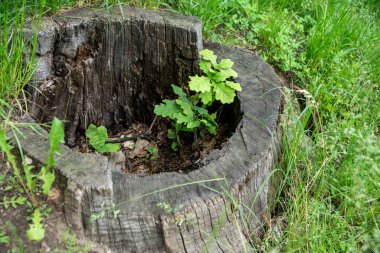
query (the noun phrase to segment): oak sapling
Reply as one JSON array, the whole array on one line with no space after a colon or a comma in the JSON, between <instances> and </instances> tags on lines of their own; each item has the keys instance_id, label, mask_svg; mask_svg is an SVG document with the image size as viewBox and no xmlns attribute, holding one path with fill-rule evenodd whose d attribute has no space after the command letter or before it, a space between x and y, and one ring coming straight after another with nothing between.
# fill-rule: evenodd
<instances>
[{"instance_id":1,"label":"oak sapling","mask_svg":"<svg viewBox=\"0 0 380 253\"><path fill-rule=\"evenodd\" d=\"M173 84L172 86L173 92L179 97L174 100L164 99L161 104L155 106L154 111L156 115L172 119L172 128L168 130L168 137L173 140L171 148L176 151L178 147L181 147L181 142L179 136L179 132L192 132L203 137L206 132L216 136L218 124L215 122L216 116L215 112L210 114L207 108L212 105L216 100L224 104L228 104L233 102L236 95L236 91L241 91L241 87L239 83L229 80L231 78L237 77L237 73L232 68L234 63L229 59L223 59L217 64L217 57L211 50L205 49L200 52L203 59L199 64L200 68L204 75L200 76L190 76L189 89L195 93L189 96L179 87Z\"/></svg>"}]
</instances>

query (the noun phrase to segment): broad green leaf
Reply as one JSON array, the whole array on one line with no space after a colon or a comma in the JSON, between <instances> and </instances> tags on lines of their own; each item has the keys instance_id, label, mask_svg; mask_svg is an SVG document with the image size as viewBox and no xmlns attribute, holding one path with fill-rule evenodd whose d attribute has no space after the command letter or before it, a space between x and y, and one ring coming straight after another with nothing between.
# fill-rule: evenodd
<instances>
[{"instance_id":1,"label":"broad green leaf","mask_svg":"<svg viewBox=\"0 0 380 253\"><path fill-rule=\"evenodd\" d=\"M217 134L216 127L217 126L211 126L206 129L212 134L215 135Z\"/></svg>"},{"instance_id":2,"label":"broad green leaf","mask_svg":"<svg viewBox=\"0 0 380 253\"><path fill-rule=\"evenodd\" d=\"M173 118L173 115L181 111L180 110L180 109L176 102L173 100L166 100L168 99L161 101L164 102L158 105L155 105L154 112L156 115L164 117L169 117Z\"/></svg>"},{"instance_id":3,"label":"broad green leaf","mask_svg":"<svg viewBox=\"0 0 380 253\"><path fill-rule=\"evenodd\" d=\"M209 78L204 76L199 76L195 75L197 76L191 76L190 79L189 85L190 89L194 91L203 93L211 90L211 83Z\"/></svg>"},{"instance_id":4,"label":"broad green leaf","mask_svg":"<svg viewBox=\"0 0 380 253\"><path fill-rule=\"evenodd\" d=\"M206 61L201 61L199 64L200 69L207 75L211 75L211 74L215 73L215 71L212 67L212 64L210 62Z\"/></svg>"},{"instance_id":5,"label":"broad green leaf","mask_svg":"<svg viewBox=\"0 0 380 253\"><path fill-rule=\"evenodd\" d=\"M108 139L108 135L107 130L104 126L96 127L96 126L92 124L87 128L86 132L86 136L89 140L90 145L95 148L96 151L101 152L115 152L119 150L120 146L117 144L105 144Z\"/></svg>"},{"instance_id":6,"label":"broad green leaf","mask_svg":"<svg viewBox=\"0 0 380 253\"><path fill-rule=\"evenodd\" d=\"M199 114L203 115L207 115L208 114L208 110L204 108L196 106L193 106L193 109L197 111Z\"/></svg>"},{"instance_id":7,"label":"broad green leaf","mask_svg":"<svg viewBox=\"0 0 380 253\"><path fill-rule=\"evenodd\" d=\"M215 96L216 99L220 101L224 104L228 104L233 102L234 100L235 94L235 90L232 88L226 85L222 82L214 86Z\"/></svg>"},{"instance_id":8,"label":"broad green leaf","mask_svg":"<svg viewBox=\"0 0 380 253\"><path fill-rule=\"evenodd\" d=\"M176 102L180 107L182 110L184 115L191 116L191 118L194 114L192 108L192 103L191 105L190 101L186 101L179 99L177 99Z\"/></svg>"},{"instance_id":9,"label":"broad green leaf","mask_svg":"<svg viewBox=\"0 0 380 253\"><path fill-rule=\"evenodd\" d=\"M239 83L231 81L226 81L225 84L230 87L237 91L241 91L242 89Z\"/></svg>"},{"instance_id":10,"label":"broad green leaf","mask_svg":"<svg viewBox=\"0 0 380 253\"><path fill-rule=\"evenodd\" d=\"M29 224L29 228L27 231L27 238L31 241L35 241L39 242L40 241L44 238L45 234L45 230L42 223L41 222L41 218L39 209L35 209L33 214L32 217L32 224Z\"/></svg>"},{"instance_id":11,"label":"broad green leaf","mask_svg":"<svg viewBox=\"0 0 380 253\"><path fill-rule=\"evenodd\" d=\"M186 124L193 121L193 117L191 116L185 115L181 113L178 113L174 115L175 118L177 123L182 124Z\"/></svg>"},{"instance_id":12,"label":"broad green leaf","mask_svg":"<svg viewBox=\"0 0 380 253\"><path fill-rule=\"evenodd\" d=\"M180 97L175 100L164 100L160 105L156 105L154 111L157 115L172 118L172 125L176 130L168 130L168 137L173 139L179 137L178 132L198 132L202 137L206 131L212 134L216 135L218 125L215 121L216 117L215 113L210 115L208 111L205 107L212 105L215 100L219 100L223 103L229 103L233 102L236 95L235 91L241 91L241 87L238 83L230 81L225 81L230 78L237 77L237 73L231 67L235 64L229 59L222 59L218 65L217 60L217 56L210 50L206 49L199 52L203 60L198 64L201 70L206 76L191 76L188 84L190 89L194 94L190 97L178 86L172 85L174 93ZM173 142L174 148L181 143Z\"/></svg>"},{"instance_id":13,"label":"broad green leaf","mask_svg":"<svg viewBox=\"0 0 380 253\"><path fill-rule=\"evenodd\" d=\"M206 92L199 94L199 97L204 105L209 105L213 100L213 95L211 91L210 92Z\"/></svg>"},{"instance_id":14,"label":"broad green leaf","mask_svg":"<svg viewBox=\"0 0 380 253\"><path fill-rule=\"evenodd\" d=\"M60 143L64 143L64 130L62 122L58 118L54 117L51 127L49 135L49 139L51 152L55 152L55 153L59 154L59 145Z\"/></svg>"},{"instance_id":15,"label":"broad green leaf","mask_svg":"<svg viewBox=\"0 0 380 253\"><path fill-rule=\"evenodd\" d=\"M180 97L185 97L186 95L186 94L182 89L182 88L173 84L172 87L173 90L175 94L179 96Z\"/></svg>"},{"instance_id":16,"label":"broad green leaf","mask_svg":"<svg viewBox=\"0 0 380 253\"><path fill-rule=\"evenodd\" d=\"M218 132L216 130L218 126L215 121L207 119L202 119L199 121L201 121L208 131L210 133L214 135Z\"/></svg>"},{"instance_id":17,"label":"broad green leaf","mask_svg":"<svg viewBox=\"0 0 380 253\"><path fill-rule=\"evenodd\" d=\"M213 65L214 66L218 65L217 64L216 61L217 57L214 53L214 52L208 49L203 49L205 50L200 51L200 53L204 61L205 60L210 61Z\"/></svg>"},{"instance_id":18,"label":"broad green leaf","mask_svg":"<svg viewBox=\"0 0 380 253\"><path fill-rule=\"evenodd\" d=\"M106 144L98 149L96 150L99 152L103 153L107 152L112 153L116 152L120 149L120 145L115 143L108 143Z\"/></svg>"},{"instance_id":19,"label":"broad green leaf","mask_svg":"<svg viewBox=\"0 0 380 253\"><path fill-rule=\"evenodd\" d=\"M193 121L193 119L190 119L192 120L185 124L178 124L176 123L177 132L182 132L180 131L189 132L194 132L194 129L191 129L187 128L186 124L190 123L189 122Z\"/></svg>"},{"instance_id":20,"label":"broad green leaf","mask_svg":"<svg viewBox=\"0 0 380 253\"><path fill-rule=\"evenodd\" d=\"M45 195L49 195L53 182L54 184L55 177L54 172L49 172L42 175L41 179L43 182L42 187L42 191Z\"/></svg>"},{"instance_id":21,"label":"broad green leaf","mask_svg":"<svg viewBox=\"0 0 380 253\"><path fill-rule=\"evenodd\" d=\"M216 117L216 113L212 113L214 114L208 114L202 115L203 117L213 124L217 126L217 123L215 121Z\"/></svg>"},{"instance_id":22,"label":"broad green leaf","mask_svg":"<svg viewBox=\"0 0 380 253\"><path fill-rule=\"evenodd\" d=\"M104 126L96 127L95 125L91 124L90 125L86 131L86 137L89 138L89 141L92 147L93 147L96 149L99 147L104 146L104 145L108 138L107 130Z\"/></svg>"},{"instance_id":23,"label":"broad green leaf","mask_svg":"<svg viewBox=\"0 0 380 253\"><path fill-rule=\"evenodd\" d=\"M233 70L232 69L228 69L226 70L222 70L218 73L215 76L215 81L220 82L224 81L229 78L232 77L237 77L237 73Z\"/></svg>"},{"instance_id":24,"label":"broad green leaf","mask_svg":"<svg viewBox=\"0 0 380 253\"><path fill-rule=\"evenodd\" d=\"M218 68L221 69L230 69L234 64L234 62L233 62L229 59L222 59L218 65Z\"/></svg>"},{"instance_id":25,"label":"broad green leaf","mask_svg":"<svg viewBox=\"0 0 380 253\"><path fill-rule=\"evenodd\" d=\"M62 122L58 119L59 118L54 117L51 127L49 135L49 140L50 146L48 154L48 159L46 160L47 168L49 171L51 166L55 165L55 161L54 156L55 154L59 154L59 145L60 143L64 143L64 130Z\"/></svg>"},{"instance_id":26,"label":"broad green leaf","mask_svg":"<svg viewBox=\"0 0 380 253\"><path fill-rule=\"evenodd\" d=\"M197 120L195 120L190 122L186 125L187 127L187 128L191 129L196 128L200 126L200 122Z\"/></svg>"},{"instance_id":27,"label":"broad green leaf","mask_svg":"<svg viewBox=\"0 0 380 253\"><path fill-rule=\"evenodd\" d=\"M205 126L207 127L208 132L214 135L218 134L217 133L216 129L217 127L218 126L210 125Z\"/></svg>"}]
</instances>

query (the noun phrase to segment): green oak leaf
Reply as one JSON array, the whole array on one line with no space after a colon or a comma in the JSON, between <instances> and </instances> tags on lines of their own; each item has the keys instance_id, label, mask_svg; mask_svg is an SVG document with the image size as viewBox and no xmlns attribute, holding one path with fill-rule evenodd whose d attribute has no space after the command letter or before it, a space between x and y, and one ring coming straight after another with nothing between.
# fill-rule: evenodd
<instances>
[{"instance_id":1,"label":"green oak leaf","mask_svg":"<svg viewBox=\"0 0 380 253\"><path fill-rule=\"evenodd\" d=\"M172 87L173 90L175 94L179 96L180 97L185 97L186 95L186 94L182 89L182 88L173 84Z\"/></svg>"},{"instance_id":2,"label":"green oak leaf","mask_svg":"<svg viewBox=\"0 0 380 253\"><path fill-rule=\"evenodd\" d=\"M189 97L181 87L172 85L173 91L179 97L175 100L165 100L160 104L155 106L154 112L157 115L171 118L174 129L168 130L168 137L177 140L172 143L172 148L175 149L180 146L179 135L180 132L197 132L203 138L206 131L213 135L217 134L216 113L209 114L207 108L212 105L215 100L217 100L224 104L232 103L236 95L236 91L241 91L242 89L239 83L233 81L228 78L233 78L237 77L237 73L232 68L234 64L230 59L222 59L218 65L217 60L217 56L210 50L207 49L200 51L202 59L199 65L200 70L205 74L202 76L191 76L188 85L193 94Z\"/></svg>"},{"instance_id":3,"label":"green oak leaf","mask_svg":"<svg viewBox=\"0 0 380 253\"><path fill-rule=\"evenodd\" d=\"M177 99L176 102L180 107L183 111L184 115L191 116L191 118L194 114L192 109L192 105L190 101L186 101L179 99Z\"/></svg>"},{"instance_id":4,"label":"green oak leaf","mask_svg":"<svg viewBox=\"0 0 380 253\"><path fill-rule=\"evenodd\" d=\"M158 105L155 105L154 112L156 115L164 117L171 117L171 119L173 115L181 111L177 103L173 100L168 100L166 99L161 102L164 102Z\"/></svg>"},{"instance_id":5,"label":"green oak leaf","mask_svg":"<svg viewBox=\"0 0 380 253\"><path fill-rule=\"evenodd\" d=\"M219 85L214 86L215 96L215 98L224 104L228 104L233 102L234 100L235 94L235 90L232 88L226 85L222 82L221 82L217 84Z\"/></svg>"},{"instance_id":6,"label":"green oak leaf","mask_svg":"<svg viewBox=\"0 0 380 253\"><path fill-rule=\"evenodd\" d=\"M228 69L232 68L233 64L234 66L234 61L233 63L230 59L222 59L218 65L218 68L221 69Z\"/></svg>"},{"instance_id":7,"label":"green oak leaf","mask_svg":"<svg viewBox=\"0 0 380 253\"><path fill-rule=\"evenodd\" d=\"M208 121L208 120L203 119L201 120L200 120L206 127L209 132L210 133L214 135L218 134L217 133L216 128L217 128L217 124L213 122Z\"/></svg>"},{"instance_id":8,"label":"green oak leaf","mask_svg":"<svg viewBox=\"0 0 380 253\"><path fill-rule=\"evenodd\" d=\"M210 90L209 92L204 92L199 94L199 98L200 98L203 104L208 105L213 101L213 94Z\"/></svg>"},{"instance_id":9,"label":"green oak leaf","mask_svg":"<svg viewBox=\"0 0 380 253\"><path fill-rule=\"evenodd\" d=\"M212 67L212 64L210 62L206 61L201 61L199 64L200 69L207 75L209 75L215 73L215 71Z\"/></svg>"},{"instance_id":10,"label":"green oak leaf","mask_svg":"<svg viewBox=\"0 0 380 253\"><path fill-rule=\"evenodd\" d=\"M229 78L232 77L237 77L237 73L234 70L230 69L225 69L227 70L222 70L218 73L215 76L215 81L220 82L224 81Z\"/></svg>"},{"instance_id":11,"label":"green oak leaf","mask_svg":"<svg viewBox=\"0 0 380 253\"><path fill-rule=\"evenodd\" d=\"M200 126L200 121L196 120L190 122L185 126L190 129L196 128Z\"/></svg>"},{"instance_id":12,"label":"green oak leaf","mask_svg":"<svg viewBox=\"0 0 380 253\"><path fill-rule=\"evenodd\" d=\"M218 127L216 126L212 126L207 128L210 133L214 135L218 134L217 133L216 128Z\"/></svg>"},{"instance_id":13,"label":"green oak leaf","mask_svg":"<svg viewBox=\"0 0 380 253\"><path fill-rule=\"evenodd\" d=\"M209 115L211 114L207 114L203 115L204 119L205 120L210 124L207 126L213 126L217 127L218 125L215 121L216 117L216 113L212 113L214 114Z\"/></svg>"},{"instance_id":14,"label":"green oak leaf","mask_svg":"<svg viewBox=\"0 0 380 253\"><path fill-rule=\"evenodd\" d=\"M217 65L216 61L217 57L214 53L214 52L208 49L203 49L205 50L200 51L200 55L202 56L203 60L206 60L211 62L213 66L216 66Z\"/></svg>"},{"instance_id":15,"label":"green oak leaf","mask_svg":"<svg viewBox=\"0 0 380 253\"><path fill-rule=\"evenodd\" d=\"M185 124L189 123L193 121L193 117L191 116L185 115L181 113L176 113L178 114L173 115L176 120L176 122L180 124L184 124L185 122Z\"/></svg>"},{"instance_id":16,"label":"green oak leaf","mask_svg":"<svg viewBox=\"0 0 380 253\"><path fill-rule=\"evenodd\" d=\"M200 115L208 115L208 110L204 108L196 106L193 106L193 109L197 111L197 113L198 111Z\"/></svg>"},{"instance_id":17,"label":"green oak leaf","mask_svg":"<svg viewBox=\"0 0 380 253\"><path fill-rule=\"evenodd\" d=\"M202 115L211 122L213 122L213 124L217 125L217 123L215 121L216 117L216 113L211 113L213 114L208 114Z\"/></svg>"},{"instance_id":18,"label":"green oak leaf","mask_svg":"<svg viewBox=\"0 0 380 253\"><path fill-rule=\"evenodd\" d=\"M225 84L230 87L237 91L241 91L242 89L239 83L231 81L226 81Z\"/></svg>"},{"instance_id":19,"label":"green oak leaf","mask_svg":"<svg viewBox=\"0 0 380 253\"><path fill-rule=\"evenodd\" d=\"M211 90L211 83L209 78L205 76L199 76L195 75L197 76L191 76L190 79L189 85L190 89L194 91L203 93Z\"/></svg>"}]
</instances>

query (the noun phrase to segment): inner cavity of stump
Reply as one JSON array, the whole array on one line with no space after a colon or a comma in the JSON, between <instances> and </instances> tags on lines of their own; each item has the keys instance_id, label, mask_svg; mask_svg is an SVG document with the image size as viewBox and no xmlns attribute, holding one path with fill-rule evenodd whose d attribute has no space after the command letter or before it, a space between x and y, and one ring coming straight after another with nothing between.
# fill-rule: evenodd
<instances>
[{"instance_id":1,"label":"inner cavity of stump","mask_svg":"<svg viewBox=\"0 0 380 253\"><path fill-rule=\"evenodd\" d=\"M167 98L175 98L170 84L176 84L188 90L187 85L190 75L200 74L198 66L199 54L195 39L188 35L184 38L184 33L175 30L169 33L166 27L155 23L140 21L108 21L100 19L95 19L90 22L86 22L71 26L61 27L55 39L51 60L52 73L38 88L39 92L32 92L31 112L39 122L50 122L54 116L65 121L66 144L70 146L74 145L78 136L83 136L88 124L103 125L112 133L126 129L136 122L151 124L155 116L153 112L154 106ZM218 124L223 125L225 129L223 134L228 137L233 133L241 117L239 101L236 97L234 103L227 105L215 105L209 112L218 111ZM177 46L173 41L182 39L189 45ZM167 32L163 37L162 31Z\"/></svg>"}]
</instances>

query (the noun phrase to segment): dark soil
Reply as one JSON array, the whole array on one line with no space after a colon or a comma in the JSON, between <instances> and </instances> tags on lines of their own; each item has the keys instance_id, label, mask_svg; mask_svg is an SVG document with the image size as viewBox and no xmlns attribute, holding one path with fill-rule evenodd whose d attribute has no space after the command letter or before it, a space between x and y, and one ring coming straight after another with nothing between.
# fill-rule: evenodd
<instances>
[{"instance_id":1,"label":"dark soil","mask_svg":"<svg viewBox=\"0 0 380 253\"><path fill-rule=\"evenodd\" d=\"M56 184L52 190L53 194L47 198L41 195L37 195L41 203L46 203L44 210L43 222L45 229L45 238L40 242L32 242L27 239L26 233L29 228L29 218L31 211L27 204L19 205L15 207L9 206L6 208L1 203L0 206L0 237L4 236L8 238L9 243L2 243L0 240L0 253L17 252L33 253L37 252L96 252L101 253L110 252L107 246L92 242L84 237L82 234L76 234L65 222L63 207L64 202L62 188ZM27 197L16 179L14 178L12 170L5 160L0 151L0 175L5 177L0 182L0 203L6 198L9 199L13 197ZM85 248L90 249L85 251Z\"/></svg>"},{"instance_id":2,"label":"dark soil","mask_svg":"<svg viewBox=\"0 0 380 253\"><path fill-rule=\"evenodd\" d=\"M115 133L109 133L110 141L121 143L122 160L125 160L122 170L126 173L142 173L151 174L165 172L174 172L187 173L200 167L199 161L212 150L221 148L224 142L226 142L231 132L231 128L226 122L220 122L217 135L205 134L204 138L197 136L193 133L183 133L182 131L180 135L181 145L176 152L171 147L173 140L167 137L167 131L170 126L170 122L166 119L158 117L150 126L141 122L134 123L131 127L122 131ZM86 153L95 151L89 144L83 132L76 140L76 145L72 148L77 151ZM124 140L126 139L134 139L132 140Z\"/></svg>"}]
</instances>

